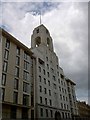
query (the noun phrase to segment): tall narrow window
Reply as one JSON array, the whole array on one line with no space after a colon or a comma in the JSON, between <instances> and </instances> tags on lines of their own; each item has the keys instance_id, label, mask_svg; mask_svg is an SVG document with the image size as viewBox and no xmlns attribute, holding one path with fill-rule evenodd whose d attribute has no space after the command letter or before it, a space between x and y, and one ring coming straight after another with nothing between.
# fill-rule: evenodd
<instances>
[{"instance_id":1,"label":"tall narrow window","mask_svg":"<svg viewBox=\"0 0 90 120\"><path fill-rule=\"evenodd\" d=\"M5 50L4 58L8 60L9 52L8 50Z\"/></svg>"},{"instance_id":2,"label":"tall narrow window","mask_svg":"<svg viewBox=\"0 0 90 120\"><path fill-rule=\"evenodd\" d=\"M7 61L4 61L3 66L3 71L6 72L7 72L7 65L8 65Z\"/></svg>"},{"instance_id":3,"label":"tall narrow window","mask_svg":"<svg viewBox=\"0 0 90 120\"><path fill-rule=\"evenodd\" d=\"M47 98L45 98L45 103L47 106Z\"/></svg>"},{"instance_id":4,"label":"tall narrow window","mask_svg":"<svg viewBox=\"0 0 90 120\"><path fill-rule=\"evenodd\" d=\"M53 113L51 109L50 111L51 115L51 117L53 117Z\"/></svg>"},{"instance_id":5,"label":"tall narrow window","mask_svg":"<svg viewBox=\"0 0 90 120\"><path fill-rule=\"evenodd\" d=\"M2 74L2 79L1 84L4 85L5 85L6 81L6 74Z\"/></svg>"},{"instance_id":6,"label":"tall narrow window","mask_svg":"<svg viewBox=\"0 0 90 120\"><path fill-rule=\"evenodd\" d=\"M51 90L49 90L49 94L51 97Z\"/></svg>"},{"instance_id":7,"label":"tall narrow window","mask_svg":"<svg viewBox=\"0 0 90 120\"><path fill-rule=\"evenodd\" d=\"M50 87L50 81L48 79L48 84Z\"/></svg>"},{"instance_id":8,"label":"tall narrow window","mask_svg":"<svg viewBox=\"0 0 90 120\"><path fill-rule=\"evenodd\" d=\"M29 79L29 73L26 71L24 71L23 75L23 79L28 81Z\"/></svg>"},{"instance_id":9,"label":"tall narrow window","mask_svg":"<svg viewBox=\"0 0 90 120\"><path fill-rule=\"evenodd\" d=\"M44 77L44 82L46 85L46 79Z\"/></svg>"},{"instance_id":10,"label":"tall narrow window","mask_svg":"<svg viewBox=\"0 0 90 120\"><path fill-rule=\"evenodd\" d=\"M28 93L29 91L29 84L24 82L23 83L23 91Z\"/></svg>"},{"instance_id":11,"label":"tall narrow window","mask_svg":"<svg viewBox=\"0 0 90 120\"><path fill-rule=\"evenodd\" d=\"M24 94L23 95L23 105L26 105L24 106L29 105L29 96Z\"/></svg>"},{"instance_id":12,"label":"tall narrow window","mask_svg":"<svg viewBox=\"0 0 90 120\"><path fill-rule=\"evenodd\" d=\"M19 65L20 63L20 59L17 55L16 58L16 65L20 66Z\"/></svg>"},{"instance_id":13,"label":"tall narrow window","mask_svg":"<svg viewBox=\"0 0 90 120\"><path fill-rule=\"evenodd\" d=\"M42 92L42 86L38 86L40 87L40 92Z\"/></svg>"},{"instance_id":14,"label":"tall narrow window","mask_svg":"<svg viewBox=\"0 0 90 120\"><path fill-rule=\"evenodd\" d=\"M24 61L24 68L25 70L29 70L29 63L26 61Z\"/></svg>"},{"instance_id":15,"label":"tall narrow window","mask_svg":"<svg viewBox=\"0 0 90 120\"><path fill-rule=\"evenodd\" d=\"M10 48L10 42L7 38L5 47L8 49Z\"/></svg>"},{"instance_id":16,"label":"tall narrow window","mask_svg":"<svg viewBox=\"0 0 90 120\"><path fill-rule=\"evenodd\" d=\"M18 77L19 77L19 68L17 67L15 67L15 76Z\"/></svg>"},{"instance_id":17,"label":"tall narrow window","mask_svg":"<svg viewBox=\"0 0 90 120\"><path fill-rule=\"evenodd\" d=\"M41 72L41 67L39 65L39 72Z\"/></svg>"},{"instance_id":18,"label":"tall narrow window","mask_svg":"<svg viewBox=\"0 0 90 120\"><path fill-rule=\"evenodd\" d=\"M43 108L40 108L40 113L43 118Z\"/></svg>"},{"instance_id":19,"label":"tall narrow window","mask_svg":"<svg viewBox=\"0 0 90 120\"><path fill-rule=\"evenodd\" d=\"M50 77L49 71L48 73L47 71L47 76Z\"/></svg>"},{"instance_id":20,"label":"tall narrow window","mask_svg":"<svg viewBox=\"0 0 90 120\"><path fill-rule=\"evenodd\" d=\"M42 103L42 97L40 95L40 103Z\"/></svg>"},{"instance_id":21,"label":"tall narrow window","mask_svg":"<svg viewBox=\"0 0 90 120\"><path fill-rule=\"evenodd\" d=\"M46 117L48 117L48 109L46 109Z\"/></svg>"},{"instance_id":22,"label":"tall narrow window","mask_svg":"<svg viewBox=\"0 0 90 120\"><path fill-rule=\"evenodd\" d=\"M14 89L18 90L18 79L15 78L14 81Z\"/></svg>"},{"instance_id":23,"label":"tall narrow window","mask_svg":"<svg viewBox=\"0 0 90 120\"><path fill-rule=\"evenodd\" d=\"M43 73L45 76L45 70L43 68Z\"/></svg>"},{"instance_id":24,"label":"tall narrow window","mask_svg":"<svg viewBox=\"0 0 90 120\"><path fill-rule=\"evenodd\" d=\"M50 98L49 103L50 101L50 106L52 106L52 102Z\"/></svg>"},{"instance_id":25,"label":"tall narrow window","mask_svg":"<svg viewBox=\"0 0 90 120\"><path fill-rule=\"evenodd\" d=\"M44 88L44 93L47 94L47 90L48 89Z\"/></svg>"},{"instance_id":26,"label":"tall narrow window","mask_svg":"<svg viewBox=\"0 0 90 120\"><path fill-rule=\"evenodd\" d=\"M0 89L2 90L1 93L1 100L4 101L5 89L4 88Z\"/></svg>"},{"instance_id":27,"label":"tall narrow window","mask_svg":"<svg viewBox=\"0 0 90 120\"><path fill-rule=\"evenodd\" d=\"M20 49L17 45L17 47L16 51L17 55L20 55Z\"/></svg>"},{"instance_id":28,"label":"tall narrow window","mask_svg":"<svg viewBox=\"0 0 90 120\"><path fill-rule=\"evenodd\" d=\"M14 92L13 97L13 102L17 104L18 100L18 92Z\"/></svg>"},{"instance_id":29,"label":"tall narrow window","mask_svg":"<svg viewBox=\"0 0 90 120\"><path fill-rule=\"evenodd\" d=\"M41 76L39 76L39 80L41 83Z\"/></svg>"},{"instance_id":30,"label":"tall narrow window","mask_svg":"<svg viewBox=\"0 0 90 120\"><path fill-rule=\"evenodd\" d=\"M24 53L24 59L27 60L29 59L29 55L25 52Z\"/></svg>"}]
</instances>

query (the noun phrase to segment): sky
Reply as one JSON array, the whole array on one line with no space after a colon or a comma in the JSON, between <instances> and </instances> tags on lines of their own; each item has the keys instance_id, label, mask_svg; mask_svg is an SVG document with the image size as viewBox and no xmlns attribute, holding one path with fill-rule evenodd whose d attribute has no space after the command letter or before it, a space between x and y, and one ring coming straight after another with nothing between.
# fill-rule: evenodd
<instances>
[{"instance_id":1,"label":"sky","mask_svg":"<svg viewBox=\"0 0 90 120\"><path fill-rule=\"evenodd\" d=\"M71 79L76 83L76 92L77 100L86 101L88 104L88 2L87 0L83 2L79 0L80 2L77 2L73 0L66 0L69 2L56 2L53 0L52 2L46 1L48 2L40 1L36 0L36 2L33 2L29 0L18 0L11 0L13 1L7 0L2 0L4 1L0 3L0 26L2 27L11 34L24 44L30 48L31 46L31 38L32 32L34 28L40 25L40 13L41 11L41 16L42 22L47 28L48 29L53 40L54 50L58 56L60 65L63 69L66 76Z\"/></svg>"}]
</instances>

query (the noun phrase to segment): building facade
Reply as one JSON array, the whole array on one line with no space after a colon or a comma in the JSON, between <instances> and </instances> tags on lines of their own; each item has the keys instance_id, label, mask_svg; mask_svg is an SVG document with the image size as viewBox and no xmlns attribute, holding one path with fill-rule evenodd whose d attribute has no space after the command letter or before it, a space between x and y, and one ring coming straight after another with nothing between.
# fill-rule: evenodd
<instances>
[{"instance_id":1,"label":"building facade","mask_svg":"<svg viewBox=\"0 0 90 120\"><path fill-rule=\"evenodd\" d=\"M25 46L12 36L8 33L6 31L2 30L2 34L1 38L0 43L2 47L2 72L0 72L1 73L2 73L1 85L2 87L1 91L2 109L2 118L30 118L31 116L31 88L32 72L32 68L33 58L30 56L32 56L32 52Z\"/></svg>"},{"instance_id":2,"label":"building facade","mask_svg":"<svg viewBox=\"0 0 90 120\"><path fill-rule=\"evenodd\" d=\"M31 37L31 48L28 48L7 32L3 30L2 31L0 43L0 51L2 54L2 56L0 56L1 61L0 62L1 67L0 71L1 85L1 89L2 95L1 93L2 109L2 117L5 118L57 118L64 118L62 119L68 118L72 118L72 116L76 116L78 113L76 101L75 89L75 85L71 80L66 78L63 69L60 67L58 58L55 52L54 51L53 45L53 41L48 30L47 29L44 25L40 25L33 30L33 33Z\"/></svg>"}]
</instances>

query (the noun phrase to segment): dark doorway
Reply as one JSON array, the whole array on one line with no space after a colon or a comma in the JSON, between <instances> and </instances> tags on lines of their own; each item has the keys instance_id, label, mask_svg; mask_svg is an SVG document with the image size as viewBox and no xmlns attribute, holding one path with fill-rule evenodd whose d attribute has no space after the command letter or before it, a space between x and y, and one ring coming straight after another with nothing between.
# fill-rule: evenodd
<instances>
[{"instance_id":1,"label":"dark doorway","mask_svg":"<svg viewBox=\"0 0 90 120\"><path fill-rule=\"evenodd\" d=\"M14 107L11 107L11 119L16 119L16 107L12 106Z\"/></svg>"},{"instance_id":2,"label":"dark doorway","mask_svg":"<svg viewBox=\"0 0 90 120\"><path fill-rule=\"evenodd\" d=\"M24 108L22 110L22 119L28 119L28 109Z\"/></svg>"},{"instance_id":3,"label":"dark doorway","mask_svg":"<svg viewBox=\"0 0 90 120\"><path fill-rule=\"evenodd\" d=\"M55 115L55 120L61 120L61 116L59 111L58 113L56 110Z\"/></svg>"}]
</instances>

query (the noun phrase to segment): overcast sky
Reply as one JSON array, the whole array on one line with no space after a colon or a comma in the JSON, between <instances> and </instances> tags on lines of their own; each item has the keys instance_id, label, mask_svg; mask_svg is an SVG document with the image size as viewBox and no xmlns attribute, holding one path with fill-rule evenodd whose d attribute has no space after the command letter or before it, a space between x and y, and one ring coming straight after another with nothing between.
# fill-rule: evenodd
<instances>
[{"instance_id":1,"label":"overcast sky","mask_svg":"<svg viewBox=\"0 0 90 120\"><path fill-rule=\"evenodd\" d=\"M46 26L50 33L52 37L54 46L54 49L56 53L59 58L60 65L64 70L65 75L73 80L76 84L76 95L78 100L84 101L88 101L88 2L38 2L29 2L29 0L22 0L23 2L17 2L21 0L13 0L11 0L15 2L10 2L10 0L6 0L8 1L0 3L0 9L1 7L0 16L0 26L1 26L15 37L18 39L27 46L30 47L31 41L31 36L33 29L39 25L40 23L40 16L39 14L41 10L42 16L42 23Z\"/></svg>"}]
</instances>

